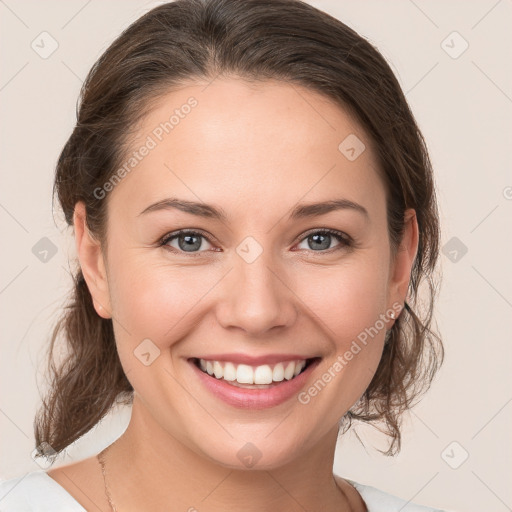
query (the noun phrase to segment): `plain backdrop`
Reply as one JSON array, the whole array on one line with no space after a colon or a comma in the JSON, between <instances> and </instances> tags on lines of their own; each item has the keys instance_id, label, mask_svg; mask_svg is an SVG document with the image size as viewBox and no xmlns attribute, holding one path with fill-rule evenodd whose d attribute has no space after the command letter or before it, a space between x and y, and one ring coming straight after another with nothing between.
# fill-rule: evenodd
<instances>
[{"instance_id":1,"label":"plain backdrop","mask_svg":"<svg viewBox=\"0 0 512 512\"><path fill-rule=\"evenodd\" d=\"M511 324L512 302L512 226L511 123L512 101L512 2L508 0L455 1L383 0L362 1L326 0L309 2L343 21L375 44L394 69L426 139L435 169L442 224L442 285L435 316L446 346L446 361L430 391L404 422L403 450L395 459L382 456L375 448L385 448L386 439L370 427L356 427L365 447L349 432L338 444L334 472L414 501L450 510L473 512L512 510L511 478L512 362ZM58 208L53 217L51 195L56 160L75 123L75 108L80 86L91 66L120 32L158 2L99 0L44 1L1 0L0 5L1 69L0 81L1 157L0 222L2 238L0 288L1 325L0 478L11 478L39 468L30 456L34 448L32 420L40 399L44 351L52 327L69 289L68 258L75 258L74 242ZM67 450L62 464L94 454L121 434L131 412L122 408ZM41 243L55 251L41 258Z\"/></svg>"}]
</instances>

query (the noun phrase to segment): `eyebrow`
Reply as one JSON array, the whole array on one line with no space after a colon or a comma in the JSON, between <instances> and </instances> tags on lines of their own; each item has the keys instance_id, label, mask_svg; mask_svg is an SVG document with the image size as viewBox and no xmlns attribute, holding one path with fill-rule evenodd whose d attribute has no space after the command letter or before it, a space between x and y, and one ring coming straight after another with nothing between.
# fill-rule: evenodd
<instances>
[{"instance_id":1,"label":"eyebrow","mask_svg":"<svg viewBox=\"0 0 512 512\"><path fill-rule=\"evenodd\" d=\"M139 216L147 213L164 210L176 209L196 216L215 219L226 222L228 217L224 210L215 206L200 202L196 202L173 198L166 198L149 206L139 213ZM340 210L352 210L362 214L369 220L368 210L361 205L346 199L336 199L323 202L297 205L289 215L289 219L293 220L324 215L333 211Z\"/></svg>"},{"instance_id":2,"label":"eyebrow","mask_svg":"<svg viewBox=\"0 0 512 512\"><path fill-rule=\"evenodd\" d=\"M186 213L202 217L211 218L225 221L227 220L227 216L224 210L201 202L196 202L173 198L168 198L157 202L149 206L142 211L138 216L151 212L172 209L177 209Z\"/></svg>"},{"instance_id":3,"label":"eyebrow","mask_svg":"<svg viewBox=\"0 0 512 512\"><path fill-rule=\"evenodd\" d=\"M352 201L345 199L337 199L324 202L315 203L298 205L292 211L290 215L290 219L298 219L308 217L318 216L326 214L332 211L341 210L352 210L362 214L369 220L369 215L367 209L361 205Z\"/></svg>"}]
</instances>

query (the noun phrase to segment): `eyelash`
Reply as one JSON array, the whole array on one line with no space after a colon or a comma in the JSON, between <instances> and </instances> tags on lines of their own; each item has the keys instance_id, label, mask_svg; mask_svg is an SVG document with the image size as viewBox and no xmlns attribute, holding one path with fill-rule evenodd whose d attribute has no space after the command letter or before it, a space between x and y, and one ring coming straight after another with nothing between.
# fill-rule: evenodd
<instances>
[{"instance_id":1,"label":"eyelash","mask_svg":"<svg viewBox=\"0 0 512 512\"><path fill-rule=\"evenodd\" d=\"M336 230L325 228L327 229L316 229L309 232L306 232L298 242L300 242L315 234L328 234L334 236L340 243L339 245L333 248L320 251L309 250L309 252L318 253L331 253L343 249L351 248L354 244L353 239L345 233ZM207 235L200 230L190 230L186 229L171 233L170 233L161 238L158 244L163 247L172 240L184 234L199 235L207 240L211 244L212 244ZM206 251L190 252L179 250L169 246L164 247L172 252L182 254L186 254L193 257L200 256Z\"/></svg>"}]
</instances>

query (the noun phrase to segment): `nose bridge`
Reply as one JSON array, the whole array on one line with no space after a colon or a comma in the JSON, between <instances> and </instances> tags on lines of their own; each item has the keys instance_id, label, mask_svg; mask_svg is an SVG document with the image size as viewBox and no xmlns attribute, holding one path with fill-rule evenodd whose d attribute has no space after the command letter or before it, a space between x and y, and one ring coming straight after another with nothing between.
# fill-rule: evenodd
<instances>
[{"instance_id":1,"label":"nose bridge","mask_svg":"<svg viewBox=\"0 0 512 512\"><path fill-rule=\"evenodd\" d=\"M286 284L287 279L280 265L274 261L270 250L262 251L255 257L255 246L253 241L248 240L246 245L242 242L234 255L233 268L227 280L225 294L222 306L218 311L218 320L225 327L238 327L253 335L262 334L276 326L286 326L293 322L296 313L293 301L294 295Z\"/></svg>"}]
</instances>

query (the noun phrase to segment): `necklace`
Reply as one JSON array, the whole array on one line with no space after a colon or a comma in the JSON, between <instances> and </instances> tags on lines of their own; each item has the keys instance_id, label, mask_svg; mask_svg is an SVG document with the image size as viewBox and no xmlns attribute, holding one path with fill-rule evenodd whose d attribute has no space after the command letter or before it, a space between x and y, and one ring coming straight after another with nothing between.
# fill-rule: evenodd
<instances>
[{"instance_id":1,"label":"necklace","mask_svg":"<svg viewBox=\"0 0 512 512\"><path fill-rule=\"evenodd\" d=\"M106 453L111 445L109 445L98 454L97 458L101 467L103 477L105 493L110 507L112 512L117 512L117 509L113 502L111 494L107 484L105 464L106 464L105 457ZM343 495L346 500L347 498L345 493L338 484L335 479L335 485L340 491ZM352 512L353 510L352 506L349 503L350 511Z\"/></svg>"},{"instance_id":2,"label":"necklace","mask_svg":"<svg viewBox=\"0 0 512 512\"><path fill-rule=\"evenodd\" d=\"M118 512L113 502L107 483L106 479L105 460L105 455L107 451L110 446L108 446L98 454L97 458L101 467L103 477L105 492L106 496L112 512Z\"/></svg>"}]
</instances>

